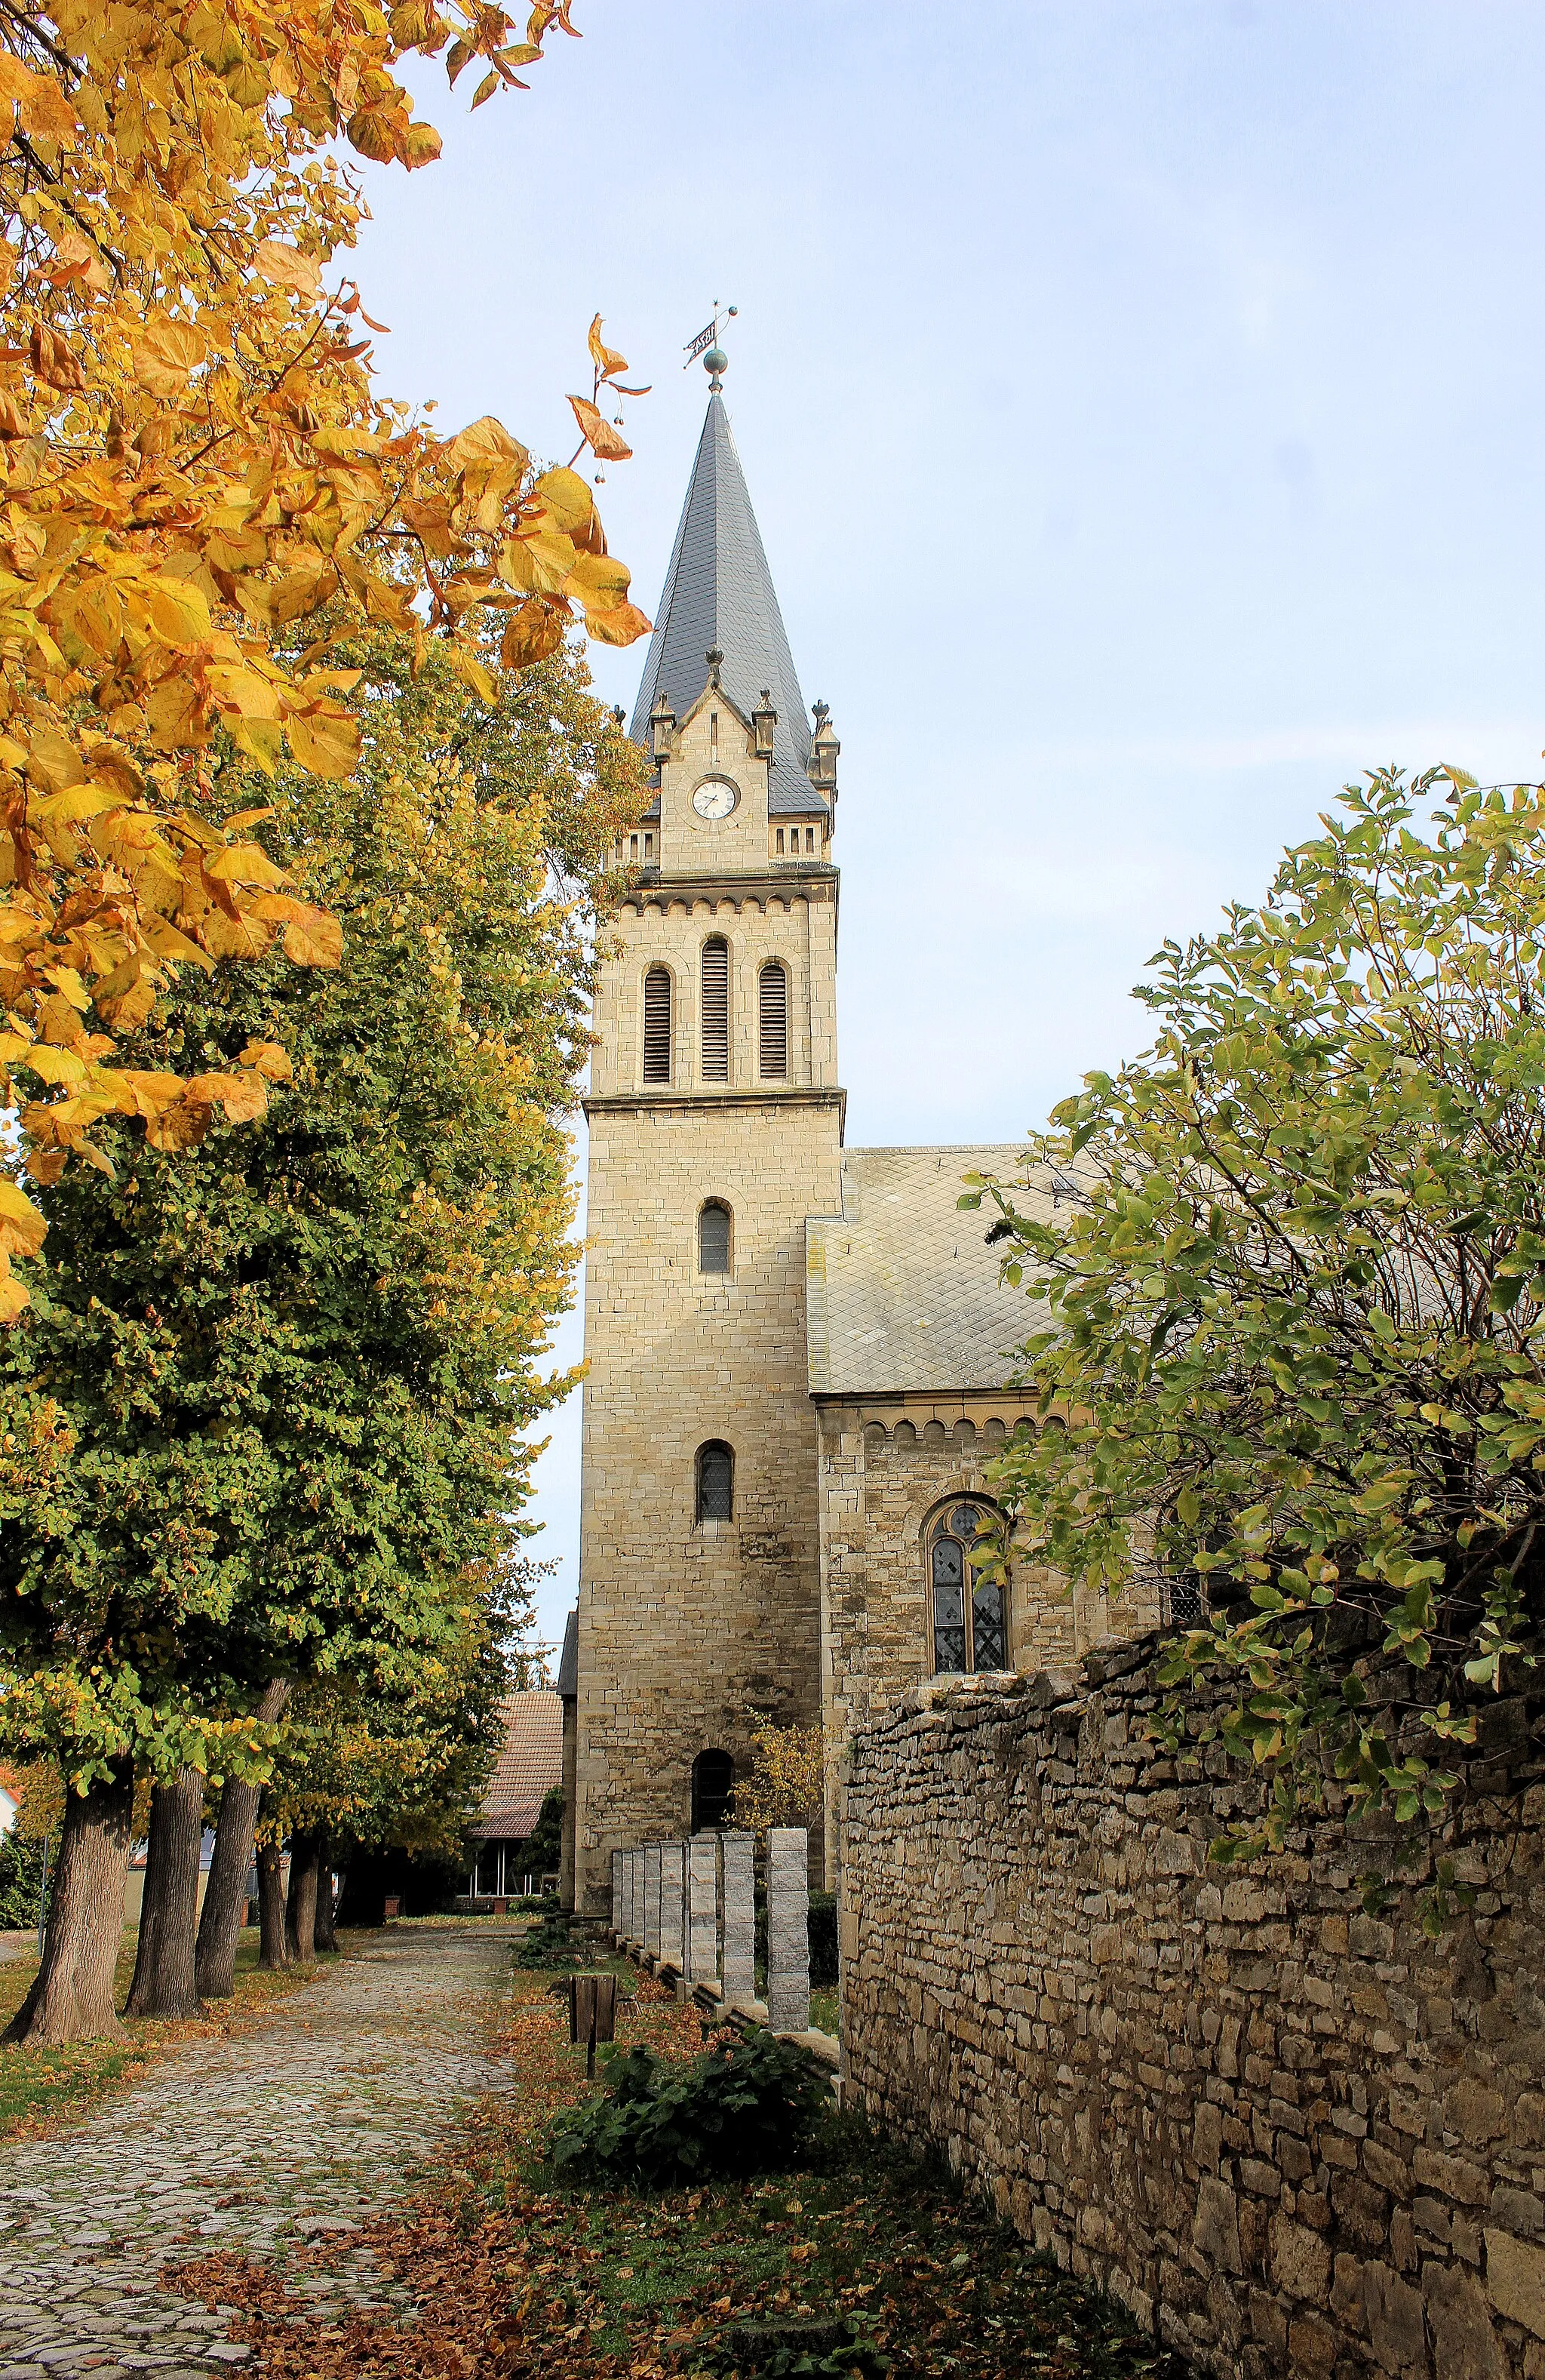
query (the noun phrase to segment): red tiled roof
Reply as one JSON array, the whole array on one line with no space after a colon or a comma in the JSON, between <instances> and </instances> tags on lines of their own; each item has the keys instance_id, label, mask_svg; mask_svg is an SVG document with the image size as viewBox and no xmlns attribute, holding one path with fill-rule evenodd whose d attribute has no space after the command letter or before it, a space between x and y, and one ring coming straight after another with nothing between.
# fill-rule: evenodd
<instances>
[{"instance_id":1,"label":"red tiled roof","mask_svg":"<svg viewBox=\"0 0 1545 2380\"><path fill-rule=\"evenodd\" d=\"M562 1704L555 1691L544 1688L519 1691L503 1704L504 1740L477 1819L471 1830L475 1837L513 1839L527 1837L535 1829L545 1793L562 1783Z\"/></svg>"}]
</instances>

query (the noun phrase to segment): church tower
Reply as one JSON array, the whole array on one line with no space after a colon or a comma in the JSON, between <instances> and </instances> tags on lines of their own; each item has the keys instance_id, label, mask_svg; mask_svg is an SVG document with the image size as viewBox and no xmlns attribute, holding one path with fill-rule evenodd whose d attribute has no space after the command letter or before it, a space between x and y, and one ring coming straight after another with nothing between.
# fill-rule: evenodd
<instances>
[{"instance_id":1,"label":"church tower","mask_svg":"<svg viewBox=\"0 0 1545 2380\"><path fill-rule=\"evenodd\" d=\"M585 1330L573 1813L574 1907L596 1913L609 1907L611 1849L713 1823L750 1757L755 1713L814 1725L822 1711L817 1424L807 1389L805 1217L839 1208L844 1092L839 1087L835 1002L838 877L831 856L838 745L820 704L813 735L719 388L725 358L713 349L710 399L631 729L658 771L658 794L620 852L635 872L597 990L590 1098Z\"/></svg>"}]
</instances>

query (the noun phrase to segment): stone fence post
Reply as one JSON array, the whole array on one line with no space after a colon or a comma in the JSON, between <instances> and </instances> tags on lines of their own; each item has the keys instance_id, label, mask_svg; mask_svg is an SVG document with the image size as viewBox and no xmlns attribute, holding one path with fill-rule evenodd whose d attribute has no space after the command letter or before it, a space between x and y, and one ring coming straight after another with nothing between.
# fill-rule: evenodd
<instances>
[{"instance_id":1,"label":"stone fence post","mask_svg":"<svg viewBox=\"0 0 1545 2380\"><path fill-rule=\"evenodd\" d=\"M754 1837L744 1832L726 1832L720 1836L721 1985L726 2004L749 2009L755 1998Z\"/></svg>"},{"instance_id":2,"label":"stone fence post","mask_svg":"<svg viewBox=\"0 0 1545 2380\"><path fill-rule=\"evenodd\" d=\"M642 1940L643 1905L643 1852L641 1847L635 1847L628 1852L628 1901L625 1930L629 1940L636 1944Z\"/></svg>"},{"instance_id":3,"label":"stone fence post","mask_svg":"<svg viewBox=\"0 0 1545 2380\"><path fill-rule=\"evenodd\" d=\"M645 1900L643 1943L645 1952L658 1959L660 1952L662 1845L656 1843L644 1847Z\"/></svg>"},{"instance_id":4,"label":"stone fence post","mask_svg":"<svg viewBox=\"0 0 1545 2380\"><path fill-rule=\"evenodd\" d=\"M803 2033L810 2023L808 1844L807 1829L801 1828L779 1828L767 1830L767 2005L769 2028L778 2033Z\"/></svg>"},{"instance_id":5,"label":"stone fence post","mask_svg":"<svg viewBox=\"0 0 1545 2380\"><path fill-rule=\"evenodd\" d=\"M693 1837L687 1846L687 1889L688 1906L687 1977L694 1985L718 1980L717 1900L718 1897L718 1844L713 1833L701 1833Z\"/></svg>"},{"instance_id":6,"label":"stone fence post","mask_svg":"<svg viewBox=\"0 0 1545 2380\"><path fill-rule=\"evenodd\" d=\"M661 1907L659 1956L662 1964L670 1967L679 1976L685 1972L684 1932L684 1844L678 1840L661 1845Z\"/></svg>"},{"instance_id":7,"label":"stone fence post","mask_svg":"<svg viewBox=\"0 0 1545 2380\"><path fill-rule=\"evenodd\" d=\"M621 1849L614 1849L610 1855L611 1888L610 1907L610 1930L614 1937L624 1932L623 1918L624 1869L625 1854Z\"/></svg>"}]
</instances>

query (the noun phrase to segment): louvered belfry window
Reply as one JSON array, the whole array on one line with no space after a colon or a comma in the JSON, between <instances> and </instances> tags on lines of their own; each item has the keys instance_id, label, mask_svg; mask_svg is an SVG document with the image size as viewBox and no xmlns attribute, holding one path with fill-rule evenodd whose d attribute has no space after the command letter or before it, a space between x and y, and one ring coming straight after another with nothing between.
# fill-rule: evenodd
<instances>
[{"instance_id":1,"label":"louvered belfry window","mask_svg":"<svg viewBox=\"0 0 1545 2380\"><path fill-rule=\"evenodd\" d=\"M664 966L648 969L645 980L644 1052L644 1079L646 1083L670 1083L671 1076L671 985L669 972Z\"/></svg>"},{"instance_id":2,"label":"louvered belfry window","mask_svg":"<svg viewBox=\"0 0 1545 2380\"><path fill-rule=\"evenodd\" d=\"M705 942L702 953L702 1077L705 1082L727 1082L729 1078L729 953L726 939L715 936Z\"/></svg>"},{"instance_id":3,"label":"louvered belfry window","mask_svg":"<svg viewBox=\"0 0 1545 2380\"><path fill-rule=\"evenodd\" d=\"M782 964L775 961L764 965L759 978L759 1069L762 1078L783 1079L788 1074L788 978Z\"/></svg>"}]
</instances>

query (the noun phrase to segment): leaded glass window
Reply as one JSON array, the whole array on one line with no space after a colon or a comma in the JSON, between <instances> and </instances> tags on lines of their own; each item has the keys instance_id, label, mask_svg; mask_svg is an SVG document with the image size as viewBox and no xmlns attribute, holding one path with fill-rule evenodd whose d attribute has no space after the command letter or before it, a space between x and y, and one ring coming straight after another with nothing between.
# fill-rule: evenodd
<instances>
[{"instance_id":1,"label":"leaded glass window","mask_svg":"<svg viewBox=\"0 0 1545 2380\"><path fill-rule=\"evenodd\" d=\"M733 1456L731 1449L722 1442L710 1441L699 1449L697 1458L696 1517L698 1521L730 1521L733 1516Z\"/></svg>"},{"instance_id":2,"label":"leaded glass window","mask_svg":"<svg viewBox=\"0 0 1545 2380\"><path fill-rule=\"evenodd\" d=\"M701 1211L698 1226L698 1269L701 1274L726 1275L730 1270L730 1217L728 1208L718 1201L708 1201Z\"/></svg>"},{"instance_id":3,"label":"leaded glass window","mask_svg":"<svg viewBox=\"0 0 1545 2380\"><path fill-rule=\"evenodd\" d=\"M935 1672L952 1673L1005 1670L1009 1664L1005 1589L1001 1585L972 1568L972 1548L980 1536L1000 1519L996 1510L977 1500L962 1500L946 1506L935 1516L925 1535Z\"/></svg>"}]
</instances>

